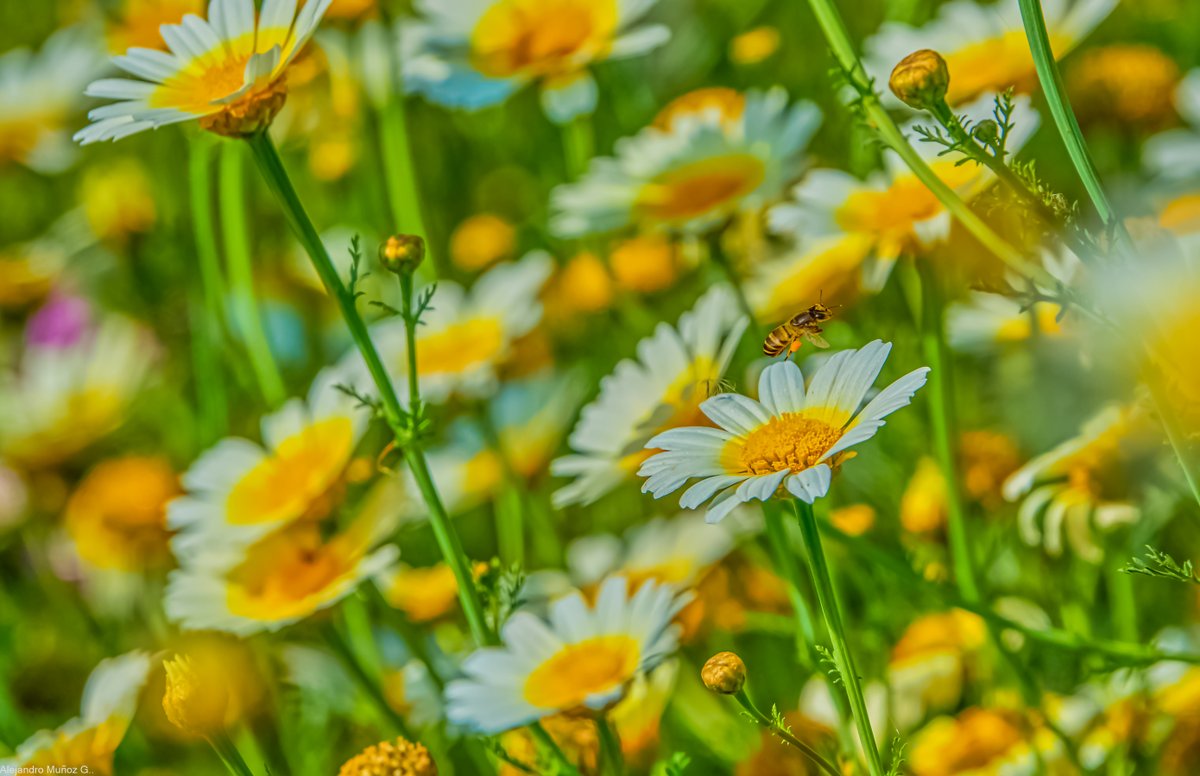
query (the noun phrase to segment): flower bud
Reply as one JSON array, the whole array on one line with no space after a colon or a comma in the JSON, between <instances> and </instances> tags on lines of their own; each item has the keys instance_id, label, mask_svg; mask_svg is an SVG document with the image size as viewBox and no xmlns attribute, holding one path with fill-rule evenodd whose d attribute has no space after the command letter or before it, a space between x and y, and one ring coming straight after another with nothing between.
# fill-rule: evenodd
<instances>
[{"instance_id":1,"label":"flower bud","mask_svg":"<svg viewBox=\"0 0 1200 776\"><path fill-rule=\"evenodd\" d=\"M701 677L704 684L708 689L718 693L732 695L741 691L746 680L746 666L740 657L734 653L726 651L718 653L709 658L701 670Z\"/></svg>"},{"instance_id":2,"label":"flower bud","mask_svg":"<svg viewBox=\"0 0 1200 776\"><path fill-rule=\"evenodd\" d=\"M941 55L930 49L923 49L906 56L894 69L889 80L889 87L895 96L909 106L920 110L929 109L944 99L949 85L950 77L946 63Z\"/></svg>"},{"instance_id":3,"label":"flower bud","mask_svg":"<svg viewBox=\"0 0 1200 776\"><path fill-rule=\"evenodd\" d=\"M982 144L990 146L995 144L999 141L1000 131L998 123L990 118L977 123L972 130L973 137Z\"/></svg>"},{"instance_id":4,"label":"flower bud","mask_svg":"<svg viewBox=\"0 0 1200 776\"><path fill-rule=\"evenodd\" d=\"M417 235L403 234L397 234L389 237L381 246L379 250L379 258L383 267L389 271L397 274L414 272L424 259L425 255L425 242L423 238Z\"/></svg>"},{"instance_id":5,"label":"flower bud","mask_svg":"<svg viewBox=\"0 0 1200 776\"><path fill-rule=\"evenodd\" d=\"M394 742L388 741L371 746L345 763L339 771L339 776L373 776L377 775L398 776L437 776L438 769L427 749L419 743L410 742L403 738L397 738Z\"/></svg>"},{"instance_id":6,"label":"flower bud","mask_svg":"<svg viewBox=\"0 0 1200 776\"><path fill-rule=\"evenodd\" d=\"M218 677L202 676L191 659L184 654L163 662L166 675L165 689L162 703L165 714L171 723L185 732L201 736L208 736L225 729L230 700L228 689Z\"/></svg>"}]
</instances>

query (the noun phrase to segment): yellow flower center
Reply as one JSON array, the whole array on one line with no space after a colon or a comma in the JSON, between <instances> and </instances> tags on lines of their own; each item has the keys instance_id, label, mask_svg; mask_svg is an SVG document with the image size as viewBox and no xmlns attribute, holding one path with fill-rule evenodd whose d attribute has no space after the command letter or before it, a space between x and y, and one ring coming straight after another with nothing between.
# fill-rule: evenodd
<instances>
[{"instance_id":1,"label":"yellow flower center","mask_svg":"<svg viewBox=\"0 0 1200 776\"><path fill-rule=\"evenodd\" d=\"M213 103L225 98L241 89L245 82L245 69L251 55L249 51L239 55L232 55L219 51L194 59L188 66L161 84L150 97L149 103L152 108L174 108L185 112L204 115L213 112Z\"/></svg>"},{"instance_id":2,"label":"yellow flower center","mask_svg":"<svg viewBox=\"0 0 1200 776\"><path fill-rule=\"evenodd\" d=\"M731 440L728 458L733 462L731 470L738 473L760 475L786 470L800 472L817 464L820 459L842 436L843 430L827 423L798 413L787 413L774 417L742 439Z\"/></svg>"},{"instance_id":3,"label":"yellow flower center","mask_svg":"<svg viewBox=\"0 0 1200 776\"><path fill-rule=\"evenodd\" d=\"M159 565L169 559L168 536L165 521L166 504L179 493L177 478L169 465L157 458L126 457L107 461L97 465L72 495L67 505L65 523L80 556L94 566L132 571Z\"/></svg>"},{"instance_id":4,"label":"yellow flower center","mask_svg":"<svg viewBox=\"0 0 1200 776\"><path fill-rule=\"evenodd\" d=\"M478 366L493 363L499 360L505 345L504 336L500 321L494 318L474 318L447 327L441 330L419 338L417 344L418 375L424 376L461 373Z\"/></svg>"},{"instance_id":5,"label":"yellow flower center","mask_svg":"<svg viewBox=\"0 0 1200 776\"><path fill-rule=\"evenodd\" d=\"M48 110L35 113L10 115L0 117L0 162L25 161L35 149L45 133L53 131L63 123L64 116L61 110Z\"/></svg>"},{"instance_id":6,"label":"yellow flower center","mask_svg":"<svg viewBox=\"0 0 1200 776\"><path fill-rule=\"evenodd\" d=\"M282 442L273 455L264 459L231 489L226 506L229 523L241 525L275 522L311 515L320 517L328 505L326 497L346 467L353 450L353 427L349 418L335 417L314 424Z\"/></svg>"},{"instance_id":7,"label":"yellow flower center","mask_svg":"<svg viewBox=\"0 0 1200 776\"><path fill-rule=\"evenodd\" d=\"M765 179L766 167L762 160L750 154L735 153L691 162L665 172L643 186L636 199L634 206L635 217L652 222L679 223L710 214L730 212L741 199L756 190Z\"/></svg>"},{"instance_id":8,"label":"yellow flower center","mask_svg":"<svg viewBox=\"0 0 1200 776\"><path fill-rule=\"evenodd\" d=\"M950 53L942 52L951 76L946 98L947 103L954 105L965 103L987 92L1002 91L1013 86L1019 91L1028 91L1035 81L1036 73L1024 31L1016 28L999 36L976 42ZM1050 31L1052 49L1062 52L1070 42L1061 34Z\"/></svg>"},{"instance_id":9,"label":"yellow flower center","mask_svg":"<svg viewBox=\"0 0 1200 776\"><path fill-rule=\"evenodd\" d=\"M471 36L470 55L473 66L486 76L505 78L521 75L530 76L560 75L571 72L607 51L616 32L618 17L616 2L612 0L499 0L482 14Z\"/></svg>"},{"instance_id":10,"label":"yellow flower center","mask_svg":"<svg viewBox=\"0 0 1200 776\"><path fill-rule=\"evenodd\" d=\"M654 436L669 429L690 426L713 426L712 422L699 410L699 405L709 397L721 392L720 377L716 364L709 357L699 357L665 390L657 408L635 426L630 441L626 446L620 464L626 471L635 472L646 459L660 451L653 449L645 449L644 444Z\"/></svg>"},{"instance_id":11,"label":"yellow flower center","mask_svg":"<svg viewBox=\"0 0 1200 776\"><path fill-rule=\"evenodd\" d=\"M623 635L611 635L594 637L565 647L543 663L528 676L524 688L524 699L535 707L551 709L570 709L580 706L591 695L608 691L631 680L634 676L640 661L640 646L634 638Z\"/></svg>"},{"instance_id":12,"label":"yellow flower center","mask_svg":"<svg viewBox=\"0 0 1200 776\"><path fill-rule=\"evenodd\" d=\"M274 620L310 614L340 592L338 581L353 571L361 557L364 548L357 538L345 533L327 542L323 542L318 525L307 523L274 534L252 546L247 552L244 561L227 576L227 605L233 614L255 619Z\"/></svg>"}]
</instances>

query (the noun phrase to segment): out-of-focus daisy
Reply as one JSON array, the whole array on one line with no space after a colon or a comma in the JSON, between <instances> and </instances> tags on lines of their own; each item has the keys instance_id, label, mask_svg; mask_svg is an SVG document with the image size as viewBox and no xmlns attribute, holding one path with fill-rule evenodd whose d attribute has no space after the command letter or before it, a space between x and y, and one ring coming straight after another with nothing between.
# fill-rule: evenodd
<instances>
[{"instance_id":1,"label":"out-of-focus daisy","mask_svg":"<svg viewBox=\"0 0 1200 776\"><path fill-rule=\"evenodd\" d=\"M1042 544L1050 555L1060 555L1064 549L1063 533L1077 555L1094 563L1103 559L1103 550L1095 541L1094 530L1108 531L1120 525L1135 522L1141 514L1139 508L1129 501L1114 500L1102 485L1106 477L1123 457L1122 446L1145 431L1146 419L1140 408L1114 405L1104 409L1084 424L1079 435L1036 457L1012 475L1004 484L1004 496L1011 501L1022 499L1018 514L1021 538L1030 545Z\"/></svg>"},{"instance_id":2,"label":"out-of-focus daisy","mask_svg":"<svg viewBox=\"0 0 1200 776\"><path fill-rule=\"evenodd\" d=\"M822 253L831 254L850 266L865 249L864 287L876 291L886 280L897 257L923 253L947 237L952 219L944 206L894 153L884 153L884 169L862 180L838 169L811 170L792 192L792 200L771 209L769 219L772 231L791 236L804 245L815 240ZM970 202L994 183L994 177L986 168L971 161L959 165L963 158L957 153L938 155L945 148L934 143L914 142L915 146L941 180ZM1031 109L1028 97L1017 97L1013 114L1014 127L1006 143L1009 151L1016 153L1038 126L1038 115ZM961 111L975 120L991 117L994 97L987 95ZM792 269L793 274L806 266L797 259Z\"/></svg>"},{"instance_id":3,"label":"out-of-focus daisy","mask_svg":"<svg viewBox=\"0 0 1200 776\"><path fill-rule=\"evenodd\" d=\"M81 715L53 731L42 730L18 746L14 757L0 760L0 768L13 773L50 773L57 767L63 772L95 773L104 776L113 776L113 756L134 717L139 693L146 681L151 664L149 656L142 652L133 652L102 661L89 677L83 692Z\"/></svg>"},{"instance_id":4,"label":"out-of-focus daisy","mask_svg":"<svg viewBox=\"0 0 1200 776\"><path fill-rule=\"evenodd\" d=\"M167 50L160 31L160 26L167 24L179 24L186 15L199 15L204 13L206 0L124 0L119 5L119 9L107 27L108 50L115 55L134 48Z\"/></svg>"},{"instance_id":5,"label":"out-of-focus daisy","mask_svg":"<svg viewBox=\"0 0 1200 776\"><path fill-rule=\"evenodd\" d=\"M681 259L678 246L666 236L654 234L630 238L615 245L608 257L614 280L620 288L638 293L654 293L670 287L680 275Z\"/></svg>"},{"instance_id":6,"label":"out-of-focus daisy","mask_svg":"<svg viewBox=\"0 0 1200 776\"><path fill-rule=\"evenodd\" d=\"M644 448L649 439L663 430L705 421L698 411L699 403L720 390L719 384L748 322L739 312L732 292L723 285L710 289L689 312L681 316L676 328L661 322L653 335L637 344L638 359L621 361L610 375L601 380L599 396L585 408L569 439L572 454L555 460L550 469L555 476L575 477L575 481L554 493L555 505L590 504L630 477L648 454Z\"/></svg>"},{"instance_id":7,"label":"out-of-focus daisy","mask_svg":"<svg viewBox=\"0 0 1200 776\"><path fill-rule=\"evenodd\" d=\"M396 561L398 550L394 545L379 546L395 527L394 520L367 510L344 528L329 536L317 522L305 521L291 524L247 545L237 537L223 536L218 529L207 542L172 543L180 568L171 573L165 598L167 616L186 630L220 630L243 636L262 631L276 631L333 605Z\"/></svg>"},{"instance_id":8,"label":"out-of-focus daisy","mask_svg":"<svg viewBox=\"0 0 1200 776\"><path fill-rule=\"evenodd\" d=\"M1059 318L1062 309L1053 303L1036 302L1027 308L1016 300L1000 295L973 291L969 300L952 306L948 312L947 325L950 344L958 350L989 350L998 345L1024 342L1035 336L1057 338L1064 335L1064 329Z\"/></svg>"},{"instance_id":9,"label":"out-of-focus daisy","mask_svg":"<svg viewBox=\"0 0 1200 776\"><path fill-rule=\"evenodd\" d=\"M649 582L630 593L626 579L614 576L603 584L592 607L579 592L553 602L547 621L520 610L505 623L500 637L504 646L479 649L462 666L465 678L450 683L446 688L447 716L450 721L481 733L498 733L559 712L587 709L597 711L607 709L624 697L631 682L669 657L677 647L677 631L671 619L688 600L671 589Z\"/></svg>"},{"instance_id":10,"label":"out-of-focus daisy","mask_svg":"<svg viewBox=\"0 0 1200 776\"><path fill-rule=\"evenodd\" d=\"M430 567L416 567L400 564L385 570L375 577L375 581L386 602L403 612L412 623L425 623L439 619L458 609L458 584L453 571L447 563L440 562ZM486 569L486 564L476 564L475 571L477 575Z\"/></svg>"},{"instance_id":11,"label":"out-of-focus daisy","mask_svg":"<svg viewBox=\"0 0 1200 776\"><path fill-rule=\"evenodd\" d=\"M1174 91L1180 79L1180 68L1169 55L1156 46L1145 44L1115 44L1089 49L1073 59L1067 74L1067 83L1073 107L1084 125L1097 122L1107 122L1126 130L1160 128L1174 118L1171 103L1162 99L1163 95Z\"/></svg>"},{"instance_id":12,"label":"out-of-focus daisy","mask_svg":"<svg viewBox=\"0 0 1200 776\"><path fill-rule=\"evenodd\" d=\"M609 717L620 740L622 750L627 761L649 767L660 738L660 725L664 711L671 699L679 671L679 660L668 660L648 673L639 674L632 682L624 699L611 710Z\"/></svg>"},{"instance_id":13,"label":"out-of-focus daisy","mask_svg":"<svg viewBox=\"0 0 1200 776\"><path fill-rule=\"evenodd\" d=\"M75 140L84 144L125 138L138 132L196 119L204 129L228 136L246 136L265 129L286 101L287 89L285 74L290 64L312 36L331 0L310 0L298 11L293 0L266 0L258 13L252 0L210 0L206 19L188 14L180 24L160 26L160 34L169 52L137 47L113 58L114 65L139 79L106 78L88 85L86 95L118 101L90 111L91 125L75 134Z\"/></svg>"},{"instance_id":14,"label":"out-of-focus daisy","mask_svg":"<svg viewBox=\"0 0 1200 776\"><path fill-rule=\"evenodd\" d=\"M121 425L154 360L156 351L152 337L137 324L121 316L107 314L97 320L89 305L80 298L60 295L51 299L27 322L25 348L13 372L0 374L0 415L6 419L0 426L0 455L20 466L44 466L67 460Z\"/></svg>"},{"instance_id":15,"label":"out-of-focus daisy","mask_svg":"<svg viewBox=\"0 0 1200 776\"><path fill-rule=\"evenodd\" d=\"M870 235L834 235L810 240L806 234L801 245L765 259L754 266L744 285L746 296L758 319L766 321L783 321L811 305L815 294L844 307L851 305L861 289L865 265L872 252L874 241Z\"/></svg>"},{"instance_id":16,"label":"out-of-focus daisy","mask_svg":"<svg viewBox=\"0 0 1200 776\"><path fill-rule=\"evenodd\" d=\"M336 369L326 369L313 382L307 400L293 398L261 421L262 446L244 438L231 437L220 441L198 459L182 477L188 495L171 502L168 519L171 527L182 532L176 540L179 545L204 544L214 535L249 542L293 521L322 518L336 505L348 466L369 418L353 399L337 387L344 378Z\"/></svg>"},{"instance_id":17,"label":"out-of-focus daisy","mask_svg":"<svg viewBox=\"0 0 1200 776\"><path fill-rule=\"evenodd\" d=\"M976 615L960 610L924 615L911 623L893 649L888 666L888 681L893 699L893 715L900 730L908 730L931 712L943 712L955 707L961 699L971 666L971 659L986 643L987 632L984 622Z\"/></svg>"},{"instance_id":18,"label":"out-of-focus daisy","mask_svg":"<svg viewBox=\"0 0 1200 776\"><path fill-rule=\"evenodd\" d=\"M498 265L480 277L468 291L451 281L439 282L416 338L417 366L422 401L441 403L456 393L478 399L495 391L497 381L497 370L511 354L514 341L531 330L540 321L542 308L536 297L551 271L551 259L543 252L534 252L515 263ZM372 334L385 364L392 373L394 385L402 400L407 400L408 361L405 328L402 320L394 318L373 326ZM361 375L356 381L363 393L374 394L374 386L368 380L359 356L355 350L348 357Z\"/></svg>"},{"instance_id":19,"label":"out-of-focus daisy","mask_svg":"<svg viewBox=\"0 0 1200 776\"><path fill-rule=\"evenodd\" d=\"M23 48L10 51L0 57L0 165L16 161L44 174L62 171L74 158L74 150L70 143L68 127L76 110L80 107L83 88L101 65L103 55L90 33L80 28L68 28L55 33L35 52Z\"/></svg>"},{"instance_id":20,"label":"out-of-focus daisy","mask_svg":"<svg viewBox=\"0 0 1200 776\"><path fill-rule=\"evenodd\" d=\"M1193 182L1200 169L1200 68L1187 73L1174 91L1174 104L1177 111L1187 123L1188 127L1171 130L1159 134L1147 140L1144 146L1143 155L1146 166L1155 174L1167 179Z\"/></svg>"},{"instance_id":21,"label":"out-of-focus daisy","mask_svg":"<svg viewBox=\"0 0 1200 776\"><path fill-rule=\"evenodd\" d=\"M610 273L601 258L591 251L581 251L573 256L558 270L547 284L544 295L547 321L550 326L569 321L581 314L585 315L597 313L609 308L614 299L614 284Z\"/></svg>"},{"instance_id":22,"label":"out-of-focus daisy","mask_svg":"<svg viewBox=\"0 0 1200 776\"><path fill-rule=\"evenodd\" d=\"M745 66L758 64L771 56L779 49L781 38L779 29L769 26L760 26L752 29L738 35L731 40L729 46L729 58L735 64Z\"/></svg>"},{"instance_id":23,"label":"out-of-focus daisy","mask_svg":"<svg viewBox=\"0 0 1200 776\"><path fill-rule=\"evenodd\" d=\"M919 730L912 738L906 759L915 776L952 776L956 774L981 774L1037 773L1040 761L1043 767L1063 767L1068 765L1062 744L1048 728L1039 725L1030 734L1027 730L1029 723L1017 712L1001 708L969 707L954 717L938 717ZM1069 773L1074 771L1049 771Z\"/></svg>"},{"instance_id":24,"label":"out-of-focus daisy","mask_svg":"<svg viewBox=\"0 0 1200 776\"><path fill-rule=\"evenodd\" d=\"M458 267L470 271L480 271L511 257L515 245L516 235L514 227L501 217L490 213L480 213L467 218L457 226L451 236L450 249L451 258Z\"/></svg>"},{"instance_id":25,"label":"out-of-focus daisy","mask_svg":"<svg viewBox=\"0 0 1200 776\"><path fill-rule=\"evenodd\" d=\"M891 344L876 340L858 350L839 351L822 364L807 389L799 367L791 361L773 363L761 373L757 401L735 393L722 393L703 402L699 409L719 428L705 427L674 428L649 439L645 447L662 450L645 461L637 473L646 479L642 489L658 499L681 488L689 479L700 478L682 496L680 506L694 510L708 501L707 521L718 522L740 504L754 499L766 501L783 491L809 503L827 494L834 469L854 454L850 448L871 438L885 423L884 417L909 404L912 397L925 383L929 367L916 369L880 391L864 408L863 401L891 352Z\"/></svg>"},{"instance_id":26,"label":"out-of-focus daisy","mask_svg":"<svg viewBox=\"0 0 1200 776\"><path fill-rule=\"evenodd\" d=\"M1002 485L1020 467L1021 461L1019 451L1013 439L1002 432L990 430L972 430L961 433L959 441L959 452L962 482L965 493L988 508L994 508L1002 499Z\"/></svg>"},{"instance_id":27,"label":"out-of-focus daisy","mask_svg":"<svg viewBox=\"0 0 1200 776\"><path fill-rule=\"evenodd\" d=\"M934 49L945 58L950 75L946 101L953 106L968 103L986 92L1002 92L1010 87L1027 92L1037 84L1036 72L1023 26L1017 0L1001 0L997 3L983 4L970 0L955 0L941 7L933 20L920 27L900 22L886 22L864 45L867 73L883 84L897 63L913 52L922 49ZM1116 0L1045 0L1041 5L1053 49L1057 57L1063 57L1104 20L1116 5Z\"/></svg>"},{"instance_id":28,"label":"out-of-focus daisy","mask_svg":"<svg viewBox=\"0 0 1200 776\"><path fill-rule=\"evenodd\" d=\"M948 497L945 479L937 462L932 457L924 456L919 459L915 470L901 497L899 512L900 523L907 532L918 534L927 534L940 531L945 524L948 510Z\"/></svg>"},{"instance_id":29,"label":"out-of-focus daisy","mask_svg":"<svg viewBox=\"0 0 1200 776\"><path fill-rule=\"evenodd\" d=\"M573 237L618 230L631 226L647 229L667 229L694 233L712 228L741 211L752 211L771 203L802 169L801 153L820 123L820 110L806 101L789 106L787 93L778 87L765 92L748 92L741 101L720 106L703 103L698 108L673 112L669 119L616 143L615 156L594 159L582 181L557 187L551 196L555 213L550 226L558 236Z\"/></svg>"},{"instance_id":30,"label":"out-of-focus daisy","mask_svg":"<svg viewBox=\"0 0 1200 776\"><path fill-rule=\"evenodd\" d=\"M528 83L539 85L542 106L550 119L561 124L595 109L598 88L588 68L598 62L641 55L666 42L671 32L663 25L641 23L656 0L417 0L418 20L404 26L401 35L405 86L436 103L473 110L499 103Z\"/></svg>"},{"instance_id":31,"label":"out-of-focus daisy","mask_svg":"<svg viewBox=\"0 0 1200 776\"><path fill-rule=\"evenodd\" d=\"M167 503L180 493L178 478L169 463L158 457L127 456L103 461L92 468L68 500L64 516L65 525L81 558L95 568L129 571L162 568L170 559L166 521Z\"/></svg>"}]
</instances>

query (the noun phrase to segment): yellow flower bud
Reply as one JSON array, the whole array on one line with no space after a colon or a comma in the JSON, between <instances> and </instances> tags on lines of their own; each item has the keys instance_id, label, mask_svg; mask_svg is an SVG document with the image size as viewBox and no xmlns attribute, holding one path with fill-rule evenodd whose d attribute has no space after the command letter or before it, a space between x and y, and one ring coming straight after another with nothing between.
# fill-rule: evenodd
<instances>
[{"instance_id":1,"label":"yellow flower bud","mask_svg":"<svg viewBox=\"0 0 1200 776\"><path fill-rule=\"evenodd\" d=\"M201 736L208 736L225 729L230 700L228 688L217 676L201 674L188 656L181 655L163 662L166 675L165 690L162 703L165 714L171 723L185 732Z\"/></svg>"},{"instance_id":2,"label":"yellow flower bud","mask_svg":"<svg viewBox=\"0 0 1200 776\"><path fill-rule=\"evenodd\" d=\"M736 694L742 690L746 680L746 666L740 657L734 653L726 651L718 653L709 658L701 670L701 677L705 686L712 691L723 694Z\"/></svg>"},{"instance_id":3,"label":"yellow flower bud","mask_svg":"<svg viewBox=\"0 0 1200 776\"><path fill-rule=\"evenodd\" d=\"M731 61L739 65L752 65L763 61L775 53L779 48L781 37L778 29L768 26L762 26L750 30L733 38L729 46L729 54Z\"/></svg>"},{"instance_id":4,"label":"yellow flower bud","mask_svg":"<svg viewBox=\"0 0 1200 776\"><path fill-rule=\"evenodd\" d=\"M394 742L388 741L371 746L345 763L339 771L338 776L437 776L438 769L425 746L398 737Z\"/></svg>"},{"instance_id":5,"label":"yellow flower bud","mask_svg":"<svg viewBox=\"0 0 1200 776\"><path fill-rule=\"evenodd\" d=\"M911 107L922 110L930 108L944 100L950 81L950 75L945 61L941 55L931 49L923 49L906 56L894 69L889 80L889 87L895 96Z\"/></svg>"},{"instance_id":6,"label":"yellow flower bud","mask_svg":"<svg viewBox=\"0 0 1200 776\"><path fill-rule=\"evenodd\" d=\"M406 234L397 234L389 237L381 246L379 250L379 258L383 267L389 271L397 274L414 272L424 259L425 255L425 242L421 236Z\"/></svg>"}]
</instances>

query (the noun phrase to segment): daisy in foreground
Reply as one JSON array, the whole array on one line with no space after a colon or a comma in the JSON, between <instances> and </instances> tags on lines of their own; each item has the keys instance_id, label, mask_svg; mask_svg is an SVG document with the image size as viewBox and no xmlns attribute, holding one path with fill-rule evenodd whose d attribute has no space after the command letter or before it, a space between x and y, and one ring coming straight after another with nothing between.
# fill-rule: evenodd
<instances>
[{"instance_id":1,"label":"daisy in foreground","mask_svg":"<svg viewBox=\"0 0 1200 776\"><path fill-rule=\"evenodd\" d=\"M266 0L256 18L254 0L210 0L206 20L189 13L178 25L163 25L159 31L170 52L135 47L112 60L116 66L142 80L111 78L95 81L85 90L88 96L118 100L89 112L92 124L75 135L75 140L83 144L120 139L145 130L196 119L204 129L228 136L249 136L266 128L287 100L286 70L314 33L331 0L309 0L297 13L295 0Z\"/></svg>"},{"instance_id":2,"label":"daisy in foreground","mask_svg":"<svg viewBox=\"0 0 1200 776\"><path fill-rule=\"evenodd\" d=\"M677 648L678 629L671 620L689 599L650 581L630 595L626 579L613 576L601 588L593 607L588 605L580 592L554 602L547 622L528 612L517 612L506 622L501 635L504 646L483 648L472 654L462 665L466 678L451 682L446 688L447 716L451 722L481 733L497 733L519 727L559 712L588 709L602 712L619 701L633 681L660 663Z\"/></svg>"},{"instance_id":3,"label":"daisy in foreground","mask_svg":"<svg viewBox=\"0 0 1200 776\"><path fill-rule=\"evenodd\" d=\"M708 523L718 522L740 504L755 499L764 501L784 491L810 504L827 493L834 469L854 454L848 449L872 437L885 424L884 417L909 404L914 393L925 384L929 367L916 369L882 390L860 412L859 408L891 352L891 344L876 340L859 349L837 352L820 367L807 389L799 367L787 360L769 365L760 376L758 401L731 392L717 395L700 404L700 410L720 428L700 427L674 428L654 437L645 446L663 450L645 461L637 474L647 478L642 489L658 498L680 489L689 479L700 478L682 495L680 505L691 510L712 499L707 512Z\"/></svg>"}]
</instances>

